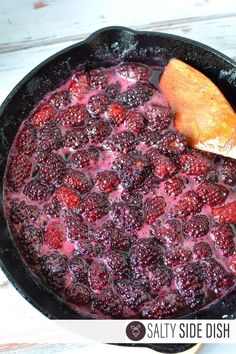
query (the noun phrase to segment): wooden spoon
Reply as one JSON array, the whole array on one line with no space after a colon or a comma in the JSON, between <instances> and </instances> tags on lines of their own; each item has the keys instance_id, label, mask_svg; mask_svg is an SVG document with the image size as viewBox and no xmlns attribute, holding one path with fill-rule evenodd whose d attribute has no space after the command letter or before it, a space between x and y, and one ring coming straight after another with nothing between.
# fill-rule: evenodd
<instances>
[{"instance_id":1,"label":"wooden spoon","mask_svg":"<svg viewBox=\"0 0 236 354\"><path fill-rule=\"evenodd\" d=\"M175 128L187 138L189 145L195 148L225 156L231 157L236 159L236 114L230 104L215 84L203 74L189 65L177 59L172 59L166 67L160 81L160 89L166 97L173 111L176 113L174 123Z\"/></svg>"}]
</instances>

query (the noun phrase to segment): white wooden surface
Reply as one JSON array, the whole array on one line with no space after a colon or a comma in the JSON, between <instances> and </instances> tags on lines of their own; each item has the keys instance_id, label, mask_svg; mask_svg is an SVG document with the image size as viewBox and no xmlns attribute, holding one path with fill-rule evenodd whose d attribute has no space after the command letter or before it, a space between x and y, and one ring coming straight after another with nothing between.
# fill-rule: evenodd
<instances>
[{"instance_id":1,"label":"white wooden surface","mask_svg":"<svg viewBox=\"0 0 236 354\"><path fill-rule=\"evenodd\" d=\"M46 0L42 1L32 0L0 0L0 103L20 79L44 59L62 49L85 38L94 31L102 27L114 25L120 25L142 30L158 31L176 34L197 40L211 46L236 60L236 0L230 0L135 0ZM4 274L0 270L0 327L7 322L11 322L12 326L16 326L25 319L31 319L35 321L43 316L22 298L7 280ZM29 344L14 344L14 337L11 344L0 346L0 352L15 353L75 353L80 346L79 353L91 353L95 350L101 350L105 353L131 353L133 349L102 346L94 346L81 347L80 345L40 346ZM200 353L219 353L224 352L228 354L236 352L236 346L205 345L201 348ZM151 352L142 349L142 353Z\"/></svg>"}]
</instances>

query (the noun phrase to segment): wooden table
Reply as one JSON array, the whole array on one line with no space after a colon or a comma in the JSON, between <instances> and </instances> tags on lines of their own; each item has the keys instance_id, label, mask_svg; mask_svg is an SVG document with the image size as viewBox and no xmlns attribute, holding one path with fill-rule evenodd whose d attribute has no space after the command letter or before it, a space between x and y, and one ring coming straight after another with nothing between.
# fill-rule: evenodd
<instances>
[{"instance_id":1,"label":"wooden table","mask_svg":"<svg viewBox=\"0 0 236 354\"><path fill-rule=\"evenodd\" d=\"M163 0L147 0L143 1L127 0L112 1L106 0L46 0L42 1L20 0L0 0L0 103L22 77L43 60L60 50L85 38L91 33L99 28L114 25L122 25L136 29L165 32L184 36L201 42L213 47L236 60L236 0L181 0L177 1ZM36 321L43 316L22 298L0 270L0 325L11 322L13 327L16 318L18 320L15 326L19 325L19 320L30 319ZM80 346L80 353L91 353L100 348L105 353L129 353L133 350L100 346L87 346L82 348L80 345L40 346L9 344L0 347L0 352L16 353L75 353ZM225 352L229 354L236 351L236 346L207 345L202 347L200 353L218 353ZM16 342L12 337L12 343ZM142 353L147 352L143 348Z\"/></svg>"}]
</instances>

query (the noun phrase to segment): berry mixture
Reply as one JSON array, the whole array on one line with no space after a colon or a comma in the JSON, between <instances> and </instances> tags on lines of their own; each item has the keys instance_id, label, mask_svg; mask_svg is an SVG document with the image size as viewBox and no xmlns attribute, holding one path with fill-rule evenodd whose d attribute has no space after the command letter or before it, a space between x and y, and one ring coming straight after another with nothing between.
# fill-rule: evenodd
<instances>
[{"instance_id":1,"label":"berry mixture","mask_svg":"<svg viewBox=\"0 0 236 354\"><path fill-rule=\"evenodd\" d=\"M235 232L236 216L236 161L192 149L188 146L185 138L174 129L173 123L174 115L158 86L151 83L154 71L162 72L163 68L134 63L123 63L117 66L87 71L79 70L61 87L54 92L47 94L21 125L10 153L5 178L5 210L10 230L26 263L50 289L67 302L75 311L88 313L97 318L139 318L156 319L173 318L197 311L228 292L235 285L236 269Z\"/></svg>"}]
</instances>

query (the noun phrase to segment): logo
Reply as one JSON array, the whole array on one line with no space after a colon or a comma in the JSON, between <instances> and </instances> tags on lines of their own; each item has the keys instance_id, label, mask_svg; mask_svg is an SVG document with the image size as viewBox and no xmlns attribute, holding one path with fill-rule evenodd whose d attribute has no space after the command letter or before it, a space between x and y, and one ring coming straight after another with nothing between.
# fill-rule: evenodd
<instances>
[{"instance_id":1,"label":"logo","mask_svg":"<svg viewBox=\"0 0 236 354\"><path fill-rule=\"evenodd\" d=\"M129 339L133 341L138 341L144 338L144 337L146 333L146 329L144 325L141 322L137 321L133 321L129 323L126 328L126 334Z\"/></svg>"}]
</instances>

